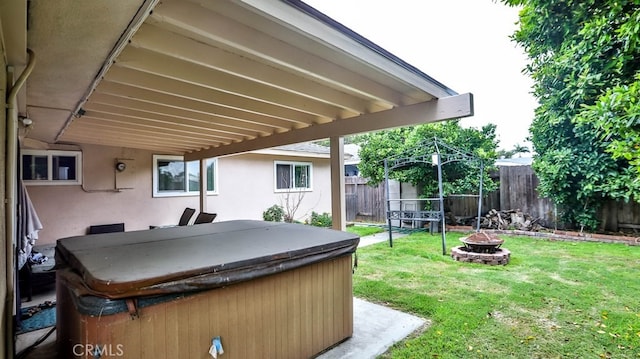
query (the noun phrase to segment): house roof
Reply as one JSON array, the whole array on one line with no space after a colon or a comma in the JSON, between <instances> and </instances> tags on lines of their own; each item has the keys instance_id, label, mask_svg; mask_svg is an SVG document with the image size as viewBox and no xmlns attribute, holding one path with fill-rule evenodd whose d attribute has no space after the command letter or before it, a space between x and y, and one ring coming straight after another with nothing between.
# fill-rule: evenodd
<instances>
[{"instance_id":1,"label":"house roof","mask_svg":"<svg viewBox=\"0 0 640 359\"><path fill-rule=\"evenodd\" d=\"M345 160L345 164L359 164L360 160L359 154L360 146L357 144L345 144L344 147L344 152L349 155L349 159Z\"/></svg>"},{"instance_id":2,"label":"house roof","mask_svg":"<svg viewBox=\"0 0 640 359\"><path fill-rule=\"evenodd\" d=\"M473 114L472 94L461 95L301 1L228 0L224 1L182 0L96 0L79 2L74 0L32 1L20 0L4 4L1 13L9 64L20 70L27 61L26 48L33 49L37 63L19 99L19 112L33 121L33 125L20 133L24 138L49 144L95 144L183 154L187 160L211 157L388 128L469 116Z\"/></svg>"},{"instance_id":3,"label":"house roof","mask_svg":"<svg viewBox=\"0 0 640 359\"><path fill-rule=\"evenodd\" d=\"M309 142L304 143L298 143L289 145L279 146L275 148L278 149L288 151L303 152L323 154L330 154L330 149L329 147Z\"/></svg>"},{"instance_id":4,"label":"house roof","mask_svg":"<svg viewBox=\"0 0 640 359\"><path fill-rule=\"evenodd\" d=\"M305 142L288 145L278 146L276 147L251 151L251 153L284 156L304 157L311 158L330 158L330 147L325 146L310 142ZM344 158L351 158L346 153Z\"/></svg>"},{"instance_id":5,"label":"house roof","mask_svg":"<svg viewBox=\"0 0 640 359\"><path fill-rule=\"evenodd\" d=\"M495 161L495 165L498 166L530 166L533 162L533 158L531 157L516 157L512 158L504 158L498 159Z\"/></svg>"}]
</instances>

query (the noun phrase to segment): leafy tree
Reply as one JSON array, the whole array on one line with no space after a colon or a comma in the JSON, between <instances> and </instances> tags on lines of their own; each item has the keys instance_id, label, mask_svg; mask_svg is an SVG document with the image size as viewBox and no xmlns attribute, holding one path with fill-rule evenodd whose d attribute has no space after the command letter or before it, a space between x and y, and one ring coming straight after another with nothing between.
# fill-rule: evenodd
<instances>
[{"instance_id":1,"label":"leafy tree","mask_svg":"<svg viewBox=\"0 0 640 359\"><path fill-rule=\"evenodd\" d=\"M611 197L640 201L640 76L636 76L636 80L628 84L619 85L607 91L596 104L584 108L578 116L577 121L580 126L597 129L597 134L606 145L605 151L611 154L613 159L617 161L619 171L611 176L607 176L603 185Z\"/></svg>"},{"instance_id":2,"label":"leafy tree","mask_svg":"<svg viewBox=\"0 0 640 359\"><path fill-rule=\"evenodd\" d=\"M526 69L534 81L534 94L540 102L530 129L535 154L533 167L540 180L539 192L555 201L563 212L565 221L590 229L597 227L596 214L604 198L627 199L639 194L637 181L630 170L639 163L638 151L629 141L638 139L637 112L637 97L632 95L637 86L640 62L636 60L640 54L640 6L636 1L614 0L595 1L555 0L501 0L506 4L523 7L520 13L520 27L512 38L524 48L531 60Z\"/></svg>"},{"instance_id":3,"label":"leafy tree","mask_svg":"<svg viewBox=\"0 0 640 359\"><path fill-rule=\"evenodd\" d=\"M460 127L458 121L447 121L410 127L406 127L366 134L358 136L357 140L361 147L359 154L361 161L359 167L362 176L369 178L373 185L384 180L384 160L392 158L414 157L423 156L428 159L436 152L433 139L437 139L450 146L484 161L485 169L483 180L484 187L487 191L494 190L496 186L487 174L496 158L496 150L497 144L494 124L484 126L481 130ZM443 185L445 194L477 194L479 184L479 161L457 161L443 165ZM429 163L417 163L410 166L390 172L390 177L400 181L410 183L420 188L423 195L431 198L438 193L437 167ZM440 148L443 154L445 149Z\"/></svg>"}]
</instances>

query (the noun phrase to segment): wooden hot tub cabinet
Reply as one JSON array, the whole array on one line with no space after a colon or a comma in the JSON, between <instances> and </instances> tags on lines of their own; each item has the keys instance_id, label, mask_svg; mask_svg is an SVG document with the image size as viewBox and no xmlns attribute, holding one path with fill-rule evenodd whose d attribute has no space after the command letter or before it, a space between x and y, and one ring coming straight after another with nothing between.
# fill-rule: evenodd
<instances>
[{"instance_id":1,"label":"wooden hot tub cabinet","mask_svg":"<svg viewBox=\"0 0 640 359\"><path fill-rule=\"evenodd\" d=\"M94 357L87 348L102 351L102 357L141 358L210 358L208 351L213 337L220 336L224 350L223 359L244 358L305 358L312 357L350 337L353 332L352 255L360 239L352 234L302 225L251 221L231 221L203 225L67 238L58 241L56 249L57 262L64 265L57 272L57 336L60 357Z\"/></svg>"}]
</instances>

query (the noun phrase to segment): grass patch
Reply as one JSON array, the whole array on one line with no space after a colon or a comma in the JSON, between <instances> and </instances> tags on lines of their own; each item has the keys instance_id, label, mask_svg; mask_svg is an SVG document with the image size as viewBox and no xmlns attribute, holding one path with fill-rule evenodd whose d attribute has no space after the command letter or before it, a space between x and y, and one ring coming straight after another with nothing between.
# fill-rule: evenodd
<instances>
[{"instance_id":1,"label":"grass patch","mask_svg":"<svg viewBox=\"0 0 640 359\"><path fill-rule=\"evenodd\" d=\"M353 225L355 226L350 226L346 228L346 231L352 233L359 235L361 237L383 232L385 231L383 228L375 226L361 226Z\"/></svg>"},{"instance_id":2,"label":"grass patch","mask_svg":"<svg viewBox=\"0 0 640 359\"><path fill-rule=\"evenodd\" d=\"M383 357L392 358L640 358L640 248L621 244L582 242L560 242L524 237L501 236L505 241L503 246L512 252L511 263L505 266L493 266L456 262L449 256L442 256L441 237L421 232L394 241L394 248L382 243L358 249L359 265L354 275L354 292L357 297L384 304L431 320L433 324L424 332L394 345ZM463 234L447 233L447 248L461 244L458 240Z\"/></svg>"}]
</instances>

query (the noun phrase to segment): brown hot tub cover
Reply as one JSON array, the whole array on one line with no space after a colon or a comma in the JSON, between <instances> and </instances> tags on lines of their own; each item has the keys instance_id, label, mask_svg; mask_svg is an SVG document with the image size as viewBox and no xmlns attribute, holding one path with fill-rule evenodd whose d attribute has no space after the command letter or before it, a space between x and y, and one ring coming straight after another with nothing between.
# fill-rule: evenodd
<instances>
[{"instance_id":1,"label":"brown hot tub cover","mask_svg":"<svg viewBox=\"0 0 640 359\"><path fill-rule=\"evenodd\" d=\"M57 241L56 260L60 269L59 275L66 281L80 284L81 292L74 293L79 296L90 295L113 299L172 293L184 293L220 287L247 280L354 253L359 241L359 236L345 232L299 224L280 223L245 220L239 220L189 226L65 238Z\"/></svg>"}]
</instances>

